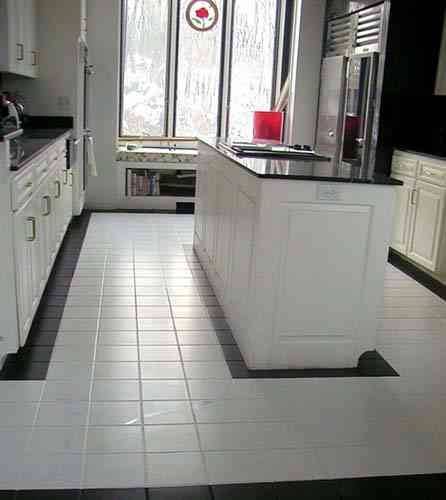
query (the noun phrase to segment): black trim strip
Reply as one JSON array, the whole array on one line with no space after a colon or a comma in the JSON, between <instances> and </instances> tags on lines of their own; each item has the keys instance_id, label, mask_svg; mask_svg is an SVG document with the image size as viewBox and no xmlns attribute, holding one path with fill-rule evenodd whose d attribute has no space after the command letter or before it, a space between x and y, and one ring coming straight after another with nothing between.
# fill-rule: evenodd
<instances>
[{"instance_id":1,"label":"black trim strip","mask_svg":"<svg viewBox=\"0 0 446 500\"><path fill-rule=\"evenodd\" d=\"M408 499L413 498L439 500L443 498L446 485L446 474L426 474L424 475L407 475L324 480L284 482L191 486L180 487L111 489L61 490L36 490L0 491L0 500L35 500L40 499L63 500L248 500L315 500L319 499L332 500L375 500L379 498L390 499Z\"/></svg>"},{"instance_id":2,"label":"black trim strip","mask_svg":"<svg viewBox=\"0 0 446 500\"><path fill-rule=\"evenodd\" d=\"M401 271L425 287L444 300L446 300L446 285L437 280L410 262L393 249L390 249L388 261Z\"/></svg>"}]
</instances>

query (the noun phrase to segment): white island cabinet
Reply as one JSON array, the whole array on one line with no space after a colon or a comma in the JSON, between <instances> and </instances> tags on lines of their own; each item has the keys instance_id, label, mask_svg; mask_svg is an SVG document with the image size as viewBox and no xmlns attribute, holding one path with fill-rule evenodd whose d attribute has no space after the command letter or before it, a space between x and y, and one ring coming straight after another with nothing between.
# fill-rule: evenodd
<instances>
[{"instance_id":1,"label":"white island cabinet","mask_svg":"<svg viewBox=\"0 0 446 500\"><path fill-rule=\"evenodd\" d=\"M254 369L355 367L362 353L376 349L377 312L382 300L395 194L395 182L390 179L353 182L327 162L268 161L261 159L239 160L215 146L211 141L201 141L199 147L194 247L218 297L248 367Z\"/></svg>"}]
</instances>

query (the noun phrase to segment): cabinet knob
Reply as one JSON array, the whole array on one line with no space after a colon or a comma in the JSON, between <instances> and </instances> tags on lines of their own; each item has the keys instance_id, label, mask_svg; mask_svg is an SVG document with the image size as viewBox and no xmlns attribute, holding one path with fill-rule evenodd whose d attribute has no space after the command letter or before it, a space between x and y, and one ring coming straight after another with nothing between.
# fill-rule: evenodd
<instances>
[{"instance_id":1,"label":"cabinet knob","mask_svg":"<svg viewBox=\"0 0 446 500\"><path fill-rule=\"evenodd\" d=\"M47 216L51 214L51 197L47 195L42 198L42 201L45 201L46 205L46 210L43 212L42 213L43 216Z\"/></svg>"},{"instance_id":2,"label":"cabinet knob","mask_svg":"<svg viewBox=\"0 0 446 500\"><path fill-rule=\"evenodd\" d=\"M61 185L60 181L54 181L54 183L57 189L57 194L55 196L56 199L60 199L61 197Z\"/></svg>"},{"instance_id":3,"label":"cabinet knob","mask_svg":"<svg viewBox=\"0 0 446 500\"><path fill-rule=\"evenodd\" d=\"M28 226L31 224L31 233L30 237L27 233L26 240L27 241L32 242L36 240L37 233L36 228L36 218L34 217L29 217L26 219Z\"/></svg>"}]
</instances>

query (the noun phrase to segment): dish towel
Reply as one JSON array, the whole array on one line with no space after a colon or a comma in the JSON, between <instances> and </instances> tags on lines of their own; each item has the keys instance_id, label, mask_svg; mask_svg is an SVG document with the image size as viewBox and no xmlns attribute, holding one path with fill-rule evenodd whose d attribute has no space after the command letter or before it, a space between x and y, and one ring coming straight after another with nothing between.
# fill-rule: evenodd
<instances>
[{"instance_id":1,"label":"dish towel","mask_svg":"<svg viewBox=\"0 0 446 500\"><path fill-rule=\"evenodd\" d=\"M90 137L87 137L87 158L89 171L90 175L96 177L98 176L96 160L95 155L95 144L94 139L92 136L88 136Z\"/></svg>"}]
</instances>

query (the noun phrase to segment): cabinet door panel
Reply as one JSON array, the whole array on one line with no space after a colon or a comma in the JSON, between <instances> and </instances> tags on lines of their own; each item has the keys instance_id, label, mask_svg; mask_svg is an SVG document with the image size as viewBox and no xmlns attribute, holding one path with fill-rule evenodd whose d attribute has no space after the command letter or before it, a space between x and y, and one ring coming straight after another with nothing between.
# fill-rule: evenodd
<instances>
[{"instance_id":1,"label":"cabinet door panel","mask_svg":"<svg viewBox=\"0 0 446 500\"><path fill-rule=\"evenodd\" d=\"M239 189L235 194L234 227L232 250L230 288L230 297L228 297L232 310L235 315L238 329L246 327L245 317L249 316L248 306L249 302L249 293L251 285L251 277L255 222L256 214L256 204Z\"/></svg>"},{"instance_id":2,"label":"cabinet door panel","mask_svg":"<svg viewBox=\"0 0 446 500\"><path fill-rule=\"evenodd\" d=\"M393 175L393 177L404 182L404 185L396 188L396 197L393 232L391 243L391 247L403 254L407 254L411 226L413 207L412 203L415 180L409 177Z\"/></svg>"},{"instance_id":3,"label":"cabinet door panel","mask_svg":"<svg viewBox=\"0 0 446 500\"><path fill-rule=\"evenodd\" d=\"M34 204L31 200L27 205L14 215L14 241L16 268L17 295L20 341L20 345L24 345L31 325L34 313L37 307L40 294L40 272L39 249L38 221Z\"/></svg>"},{"instance_id":4,"label":"cabinet door panel","mask_svg":"<svg viewBox=\"0 0 446 500\"><path fill-rule=\"evenodd\" d=\"M232 233L233 225L232 221L233 207L233 203L235 188L231 182L223 175L219 173L217 184L217 222L216 249L215 268L224 288L227 284L230 261L230 251L232 240Z\"/></svg>"},{"instance_id":5,"label":"cabinet door panel","mask_svg":"<svg viewBox=\"0 0 446 500\"><path fill-rule=\"evenodd\" d=\"M443 223L446 190L423 182L417 181L416 188L416 203L412 225L411 237L408 256L416 262L433 271L437 270L438 264L439 248Z\"/></svg>"}]
</instances>

